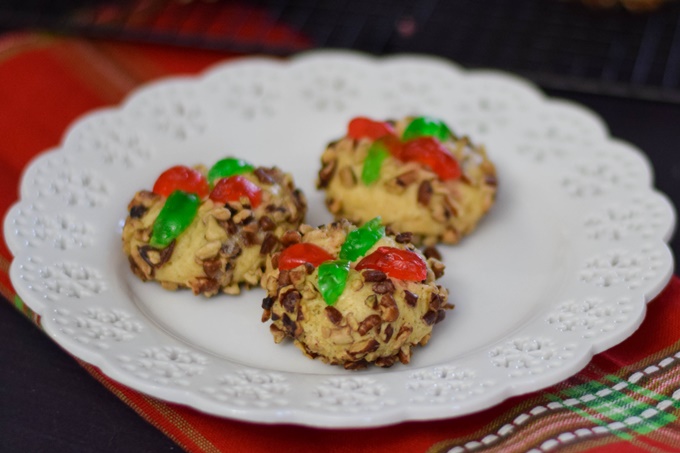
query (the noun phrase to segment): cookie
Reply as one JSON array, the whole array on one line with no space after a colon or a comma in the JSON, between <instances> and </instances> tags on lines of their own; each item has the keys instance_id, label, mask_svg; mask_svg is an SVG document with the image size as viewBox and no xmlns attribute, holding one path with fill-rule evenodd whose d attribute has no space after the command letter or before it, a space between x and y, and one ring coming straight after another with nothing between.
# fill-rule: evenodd
<instances>
[{"instance_id":1,"label":"cookie","mask_svg":"<svg viewBox=\"0 0 680 453\"><path fill-rule=\"evenodd\" d=\"M445 318L446 309L453 308L448 302L448 291L434 282L444 273L444 265L436 258L427 258L410 242L408 234L387 234L377 218L358 228L345 219L316 228L305 225L282 236L283 250L269 256L261 285L268 291L263 303L263 323L271 320L270 329L276 344L288 338L308 357L349 369L358 369L373 364L387 368L397 362L409 363L414 346L428 344L434 326Z\"/></svg>"},{"instance_id":2,"label":"cookie","mask_svg":"<svg viewBox=\"0 0 680 453\"><path fill-rule=\"evenodd\" d=\"M239 159L227 158L215 164L209 171L204 167L177 166L167 170L157 179L153 190L140 190L130 202L122 234L123 248L134 274L144 281L157 281L166 289L190 288L195 293L209 297L219 293L238 294L243 286L247 288L258 285L264 269L266 255L281 248L280 238L284 232L298 227L303 221L306 211L306 201L302 192L295 186L292 176L277 168L255 167Z\"/></svg>"},{"instance_id":3,"label":"cookie","mask_svg":"<svg viewBox=\"0 0 680 453\"><path fill-rule=\"evenodd\" d=\"M377 216L396 231L411 231L416 244L433 245L437 243L455 244L463 237L471 233L494 203L497 189L496 167L489 159L483 146L473 144L468 137L459 137L439 120L427 117L406 118L396 122L381 122L358 117L351 121L346 136L328 145L321 158L321 168L318 174L317 187L325 192L325 204L336 219L346 218L359 225Z\"/></svg>"}]
</instances>

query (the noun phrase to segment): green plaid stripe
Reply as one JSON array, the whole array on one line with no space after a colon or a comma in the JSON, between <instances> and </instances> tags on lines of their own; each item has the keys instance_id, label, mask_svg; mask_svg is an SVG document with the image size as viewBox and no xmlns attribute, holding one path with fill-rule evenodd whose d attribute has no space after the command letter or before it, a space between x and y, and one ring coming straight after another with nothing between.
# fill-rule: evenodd
<instances>
[{"instance_id":1,"label":"green plaid stripe","mask_svg":"<svg viewBox=\"0 0 680 453\"><path fill-rule=\"evenodd\" d=\"M563 390L559 395L547 395L552 401L557 402L595 424L604 427L611 433L616 435L625 440L631 440L635 435L645 435L671 423L677 420L677 416L656 406L659 402L666 401L670 402L664 409L671 407L676 409L680 408L680 402L612 375L604 377L610 384L594 381Z\"/></svg>"}]
</instances>

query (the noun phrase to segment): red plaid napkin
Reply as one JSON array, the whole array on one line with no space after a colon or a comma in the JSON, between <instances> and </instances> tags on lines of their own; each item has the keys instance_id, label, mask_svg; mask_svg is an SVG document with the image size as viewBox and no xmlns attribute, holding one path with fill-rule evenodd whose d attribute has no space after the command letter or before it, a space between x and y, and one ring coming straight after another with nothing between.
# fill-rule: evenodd
<instances>
[{"instance_id":1,"label":"red plaid napkin","mask_svg":"<svg viewBox=\"0 0 680 453\"><path fill-rule=\"evenodd\" d=\"M644 324L630 339L595 357L585 369L577 375L544 391L511 399L493 408L464 417L428 422L414 422L374 429L327 430L281 425L268 426L264 437L263 426L205 415L185 407L156 400L113 382L92 366L81 363L91 374L143 417L188 451L195 452L233 451L264 452L322 451L327 452L387 452L406 451L453 452L476 451L480 448L502 451L548 451L558 447L567 451L680 451L680 317L680 280L675 276L661 295L651 303ZM8 133L0 134L0 213L4 213L16 199L20 175L27 162L38 153L58 144L65 129L76 117L94 108L118 103L132 89L143 82L170 74L195 73L224 58L224 54L159 47L62 38L33 34L7 35L0 40L0 122ZM11 258L3 239L0 243L0 292L39 325L39 321L14 294L7 272Z\"/></svg>"}]
</instances>

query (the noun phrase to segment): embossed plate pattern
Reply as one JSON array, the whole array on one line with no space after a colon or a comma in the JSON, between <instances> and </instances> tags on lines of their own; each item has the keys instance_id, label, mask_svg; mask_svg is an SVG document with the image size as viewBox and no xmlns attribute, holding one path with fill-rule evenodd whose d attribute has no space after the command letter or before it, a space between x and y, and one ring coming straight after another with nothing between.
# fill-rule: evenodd
<instances>
[{"instance_id":1,"label":"embossed plate pattern","mask_svg":"<svg viewBox=\"0 0 680 453\"><path fill-rule=\"evenodd\" d=\"M18 203L8 213L3 228L14 257L10 275L20 297L41 316L45 331L72 354L101 368L108 376L141 392L221 416L268 423L282 422L325 427L377 426L409 420L457 416L486 408L512 396L554 384L580 370L594 354L622 341L642 323L646 304L668 283L674 263L666 242L674 229L675 213L667 198L653 190L650 166L638 149L610 137L602 121L578 105L546 98L528 82L503 73L463 70L447 62L426 57L405 56L377 59L346 52L315 52L286 61L248 58L218 65L201 76L160 80L138 89L119 107L94 112L75 122L60 146L37 157L24 172ZM278 166L291 172L310 200L309 224L320 224L331 220L314 185L319 156L328 141L342 135L348 120L357 115L394 118L409 114L427 114L443 118L456 131L484 144L497 166L500 180L498 202L474 234L455 247L441 247L448 273L442 278L456 307L436 329L428 347L416 349L410 365L351 372L304 358L291 344L275 345L260 318L262 291L257 288L238 297L196 298L184 291L166 293L155 284L136 281L121 251L120 234L128 202L136 190L150 187L160 171L176 163L209 164L226 155L238 155L258 164Z\"/></svg>"}]
</instances>

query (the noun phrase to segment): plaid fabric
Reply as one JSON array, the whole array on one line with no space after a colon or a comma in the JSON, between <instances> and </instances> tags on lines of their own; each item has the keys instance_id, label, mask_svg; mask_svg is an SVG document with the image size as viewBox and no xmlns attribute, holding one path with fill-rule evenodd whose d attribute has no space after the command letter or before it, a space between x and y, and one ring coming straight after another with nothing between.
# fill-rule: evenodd
<instances>
[{"instance_id":1,"label":"plaid fabric","mask_svg":"<svg viewBox=\"0 0 680 453\"><path fill-rule=\"evenodd\" d=\"M680 451L680 325L676 314L680 308L680 278L674 277L664 292L651 303L643 326L627 341L595 357L579 374L544 391L511 399L493 408L469 416L428 422L411 422L380 428L356 430L327 430L281 425L267 426L267 435L263 437L261 425L213 417L182 406L167 403L148 397L112 381L94 367L81 363L89 373L134 410L188 451L195 452L242 451L257 452L289 452L312 451L337 452L377 452L556 451ZM54 37L36 34L7 35L0 40L0 123L13 134L0 134L0 212L4 213L16 198L21 171L32 157L58 143L65 128L78 116L94 108L118 103L132 89L142 83L168 74L195 73L229 56L210 52ZM0 243L0 294L39 325L41 321L15 295L7 275L11 258L3 239Z\"/></svg>"}]
</instances>

